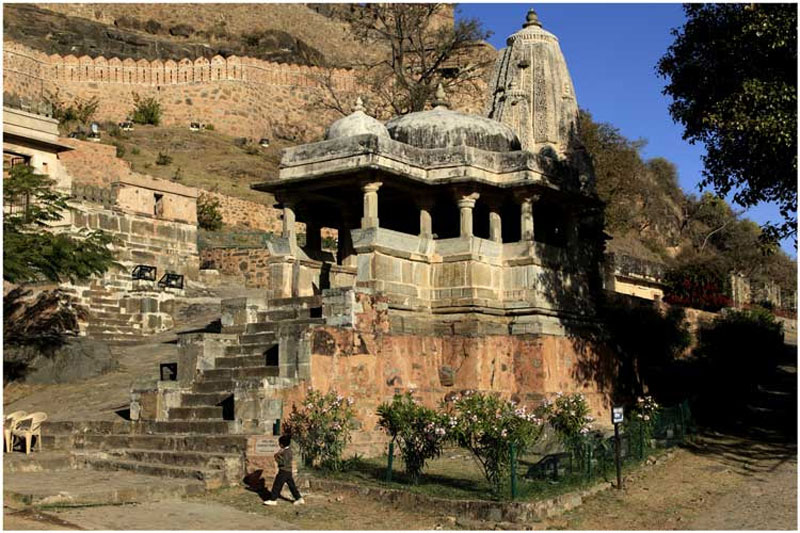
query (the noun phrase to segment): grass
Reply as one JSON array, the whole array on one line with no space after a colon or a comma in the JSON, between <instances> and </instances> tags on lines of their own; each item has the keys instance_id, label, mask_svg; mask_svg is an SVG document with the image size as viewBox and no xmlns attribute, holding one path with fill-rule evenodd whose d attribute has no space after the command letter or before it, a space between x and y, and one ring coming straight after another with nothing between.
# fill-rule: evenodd
<instances>
[{"instance_id":1,"label":"grass","mask_svg":"<svg viewBox=\"0 0 800 533\"><path fill-rule=\"evenodd\" d=\"M252 183L271 181L277 178L281 150L291 145L284 141L274 140L268 148L254 148L250 144L240 148L233 143L234 138L214 131L192 132L182 127L160 127L145 125L136 125L134 131L120 132L118 136L104 135L104 143L122 146L122 158L130 163L134 171L169 180L174 177L176 168L181 168L181 183L188 186L217 191L223 194L267 205L275 203L272 195L249 189ZM161 154L169 153L172 160L168 165L153 164Z\"/></svg>"},{"instance_id":2,"label":"grass","mask_svg":"<svg viewBox=\"0 0 800 533\"><path fill-rule=\"evenodd\" d=\"M457 449L446 452L442 457L429 461L418 483L414 485L403 471L402 461L396 457L393 465L391 482L386 482L387 457L350 459L350 469L340 472L315 470L308 472L315 476L379 488L386 488L409 491L439 498L481 500L510 500L510 481L506 481L503 494L498 498L492 496L489 483L485 479L475 460L468 454ZM530 502L553 498L566 493L585 489L603 481L613 481L615 477L613 465L609 465L604 477L598 472L590 479L581 473L564 474L555 481L548 479L533 479L524 477L528 469L540 460L541 456L531 454L520 458L518 470L518 495L515 501ZM638 467L638 461L630 460L623 466L623 472Z\"/></svg>"}]
</instances>

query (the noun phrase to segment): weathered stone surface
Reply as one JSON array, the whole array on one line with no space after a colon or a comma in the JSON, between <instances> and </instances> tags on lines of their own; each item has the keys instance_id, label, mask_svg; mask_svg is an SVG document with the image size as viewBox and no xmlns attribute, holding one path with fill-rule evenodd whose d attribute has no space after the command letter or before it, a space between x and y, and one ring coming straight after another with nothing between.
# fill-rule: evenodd
<instances>
[{"instance_id":1,"label":"weathered stone surface","mask_svg":"<svg viewBox=\"0 0 800 533\"><path fill-rule=\"evenodd\" d=\"M56 348L49 348L45 351L31 346L20 347L16 346L4 346L4 362L8 364L17 361L28 361L27 369L24 373L24 381L33 384L69 383L83 380L113 370L118 366L116 360L112 355L106 343L92 339L82 338L70 338L63 346Z\"/></svg>"}]
</instances>

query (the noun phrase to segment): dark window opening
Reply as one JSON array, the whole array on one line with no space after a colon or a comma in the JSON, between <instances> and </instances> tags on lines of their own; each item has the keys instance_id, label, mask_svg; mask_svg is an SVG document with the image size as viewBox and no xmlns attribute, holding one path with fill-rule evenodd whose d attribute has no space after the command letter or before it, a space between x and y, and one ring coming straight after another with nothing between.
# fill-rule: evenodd
<instances>
[{"instance_id":1,"label":"dark window opening","mask_svg":"<svg viewBox=\"0 0 800 533\"><path fill-rule=\"evenodd\" d=\"M506 243L519 242L521 239L521 209L519 204L506 204L501 208L502 238L503 242Z\"/></svg>"},{"instance_id":2,"label":"dark window opening","mask_svg":"<svg viewBox=\"0 0 800 533\"><path fill-rule=\"evenodd\" d=\"M412 235L419 235L419 210L415 205L411 197L398 191L380 189L378 193L378 214L380 227Z\"/></svg>"},{"instance_id":3,"label":"dark window opening","mask_svg":"<svg viewBox=\"0 0 800 533\"><path fill-rule=\"evenodd\" d=\"M533 205L534 231L534 237L535 241L555 246L564 247L566 244L566 238L567 218L564 210L552 204L544 203L538 203Z\"/></svg>"},{"instance_id":4,"label":"dark window opening","mask_svg":"<svg viewBox=\"0 0 800 533\"><path fill-rule=\"evenodd\" d=\"M164 207L163 200L163 194L154 193L154 216L160 218L163 214Z\"/></svg>"},{"instance_id":5,"label":"dark window opening","mask_svg":"<svg viewBox=\"0 0 800 533\"><path fill-rule=\"evenodd\" d=\"M265 365L269 367L275 367L279 366L279 344L276 344L266 350L265 354Z\"/></svg>"},{"instance_id":6,"label":"dark window opening","mask_svg":"<svg viewBox=\"0 0 800 533\"><path fill-rule=\"evenodd\" d=\"M178 362L173 363L160 363L160 381L177 381Z\"/></svg>"},{"instance_id":7,"label":"dark window opening","mask_svg":"<svg viewBox=\"0 0 800 533\"><path fill-rule=\"evenodd\" d=\"M489 240L490 236L489 209L487 205L478 200L473 209L473 236Z\"/></svg>"},{"instance_id":8,"label":"dark window opening","mask_svg":"<svg viewBox=\"0 0 800 533\"><path fill-rule=\"evenodd\" d=\"M322 318L323 314L322 313L323 310L321 306L317 307L313 307L309 309L310 314L310 318Z\"/></svg>"},{"instance_id":9,"label":"dark window opening","mask_svg":"<svg viewBox=\"0 0 800 533\"><path fill-rule=\"evenodd\" d=\"M234 395L230 395L216 405L222 408L222 416L223 420L235 420L235 412Z\"/></svg>"},{"instance_id":10,"label":"dark window opening","mask_svg":"<svg viewBox=\"0 0 800 533\"><path fill-rule=\"evenodd\" d=\"M457 238L460 234L460 211L454 199L443 198L437 201L432 210L432 221L433 231L435 238L440 239Z\"/></svg>"}]
</instances>

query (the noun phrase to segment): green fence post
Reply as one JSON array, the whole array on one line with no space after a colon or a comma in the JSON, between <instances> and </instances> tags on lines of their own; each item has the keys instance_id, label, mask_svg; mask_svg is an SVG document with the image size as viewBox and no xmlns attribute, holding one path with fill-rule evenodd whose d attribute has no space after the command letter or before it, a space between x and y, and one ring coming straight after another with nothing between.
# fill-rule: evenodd
<instances>
[{"instance_id":1,"label":"green fence post","mask_svg":"<svg viewBox=\"0 0 800 533\"><path fill-rule=\"evenodd\" d=\"M591 443L587 444L587 475L588 479L592 479L592 463L593 447Z\"/></svg>"},{"instance_id":2,"label":"green fence post","mask_svg":"<svg viewBox=\"0 0 800 533\"><path fill-rule=\"evenodd\" d=\"M639 459L642 460L644 459L644 422L639 423Z\"/></svg>"},{"instance_id":3,"label":"green fence post","mask_svg":"<svg viewBox=\"0 0 800 533\"><path fill-rule=\"evenodd\" d=\"M391 483L392 479L393 458L394 450L394 440L389 442L388 456L386 476L386 481Z\"/></svg>"},{"instance_id":4,"label":"green fence post","mask_svg":"<svg viewBox=\"0 0 800 533\"><path fill-rule=\"evenodd\" d=\"M511 496L512 502L517 496L517 480L516 457L516 448L514 443L511 442L509 452L510 452L511 474Z\"/></svg>"}]
</instances>

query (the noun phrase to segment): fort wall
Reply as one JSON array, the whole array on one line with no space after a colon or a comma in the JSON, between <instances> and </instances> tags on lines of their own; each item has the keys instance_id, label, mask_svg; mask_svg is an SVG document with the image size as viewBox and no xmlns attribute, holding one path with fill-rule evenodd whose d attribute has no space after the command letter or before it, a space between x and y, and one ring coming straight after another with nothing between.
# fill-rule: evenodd
<instances>
[{"instance_id":1,"label":"fort wall","mask_svg":"<svg viewBox=\"0 0 800 533\"><path fill-rule=\"evenodd\" d=\"M321 137L325 125L336 118L336 112L320 110L313 120L309 120L309 106L325 96L327 82L340 94L354 94L357 89L353 71L276 63L245 57L221 57L156 61L96 57L47 55L19 44L6 41L4 45L4 92L36 101L58 94L60 101L71 102L75 99L97 98L99 103L95 118L101 121L121 121L127 118L134 106L134 95L157 98L162 107L164 125L186 125L193 121L213 124L218 131L230 135L254 138L278 136L293 140L307 140ZM328 113L331 117L321 118L318 113Z\"/></svg>"}]
</instances>

